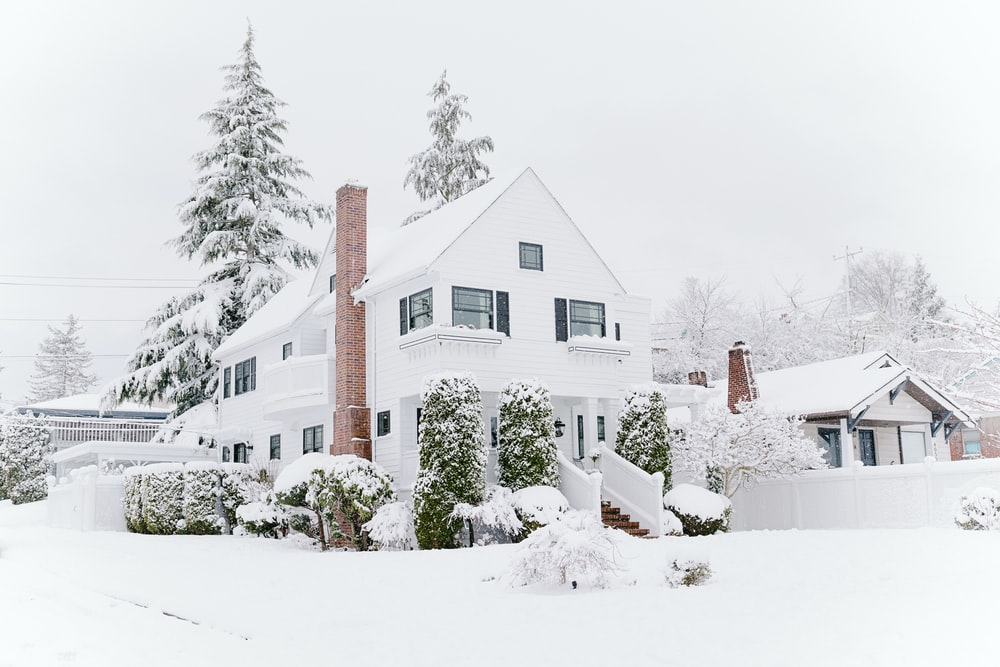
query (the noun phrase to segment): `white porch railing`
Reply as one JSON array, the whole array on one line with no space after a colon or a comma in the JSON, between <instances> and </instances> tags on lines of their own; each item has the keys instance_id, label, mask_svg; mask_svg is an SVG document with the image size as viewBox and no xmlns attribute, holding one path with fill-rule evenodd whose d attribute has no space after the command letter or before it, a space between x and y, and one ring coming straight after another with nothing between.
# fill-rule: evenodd
<instances>
[{"instance_id":1,"label":"white porch railing","mask_svg":"<svg viewBox=\"0 0 1000 667\"><path fill-rule=\"evenodd\" d=\"M599 443L597 449L600 453L600 463L603 474L603 493L606 498L621 508L643 527L649 529L651 537L662 535L663 509L663 490L664 478L661 472L649 474L626 460L602 443Z\"/></svg>"},{"instance_id":2,"label":"white porch railing","mask_svg":"<svg viewBox=\"0 0 1000 667\"><path fill-rule=\"evenodd\" d=\"M331 393L331 379L333 375L334 361L332 357L326 354L291 357L281 362L267 366L263 371L263 388L264 392L263 411L265 415L274 415L284 411L328 403Z\"/></svg>"},{"instance_id":3,"label":"white porch railing","mask_svg":"<svg viewBox=\"0 0 1000 667\"><path fill-rule=\"evenodd\" d=\"M590 511L595 512L599 517L601 510L601 488L602 476L600 472L588 473L575 466L563 453L558 451L558 460L560 479L559 491L564 495L574 509Z\"/></svg>"}]
</instances>

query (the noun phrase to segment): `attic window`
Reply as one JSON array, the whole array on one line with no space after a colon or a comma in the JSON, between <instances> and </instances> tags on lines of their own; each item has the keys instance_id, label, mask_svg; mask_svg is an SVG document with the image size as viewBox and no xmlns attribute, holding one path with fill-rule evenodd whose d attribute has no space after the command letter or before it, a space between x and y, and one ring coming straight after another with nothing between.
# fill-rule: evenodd
<instances>
[{"instance_id":1,"label":"attic window","mask_svg":"<svg viewBox=\"0 0 1000 667\"><path fill-rule=\"evenodd\" d=\"M519 267L523 269L543 271L543 245L523 242L519 242Z\"/></svg>"}]
</instances>

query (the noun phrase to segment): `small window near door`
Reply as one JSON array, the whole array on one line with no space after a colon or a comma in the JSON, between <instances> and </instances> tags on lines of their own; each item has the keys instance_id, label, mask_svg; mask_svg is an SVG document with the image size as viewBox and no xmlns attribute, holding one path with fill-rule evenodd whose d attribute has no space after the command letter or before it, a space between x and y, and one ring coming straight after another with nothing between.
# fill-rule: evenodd
<instances>
[{"instance_id":1,"label":"small window near door","mask_svg":"<svg viewBox=\"0 0 1000 667\"><path fill-rule=\"evenodd\" d=\"M584 437L584 419L583 415L577 415L577 459L583 459L585 454L584 447L585 438Z\"/></svg>"},{"instance_id":2,"label":"small window near door","mask_svg":"<svg viewBox=\"0 0 1000 667\"><path fill-rule=\"evenodd\" d=\"M823 457L829 466L834 468L838 468L842 466L841 451L841 434L839 429L818 428L819 445L823 452Z\"/></svg>"},{"instance_id":3,"label":"small window near door","mask_svg":"<svg viewBox=\"0 0 1000 667\"><path fill-rule=\"evenodd\" d=\"M597 438L598 442L606 442L605 423L605 416L597 416Z\"/></svg>"},{"instance_id":4,"label":"small window near door","mask_svg":"<svg viewBox=\"0 0 1000 667\"><path fill-rule=\"evenodd\" d=\"M491 448L497 448L498 444L498 417L490 417L490 436Z\"/></svg>"},{"instance_id":5,"label":"small window near door","mask_svg":"<svg viewBox=\"0 0 1000 667\"><path fill-rule=\"evenodd\" d=\"M233 459L235 463L247 463L247 447L246 443L238 443L234 445L234 454Z\"/></svg>"},{"instance_id":6,"label":"small window near door","mask_svg":"<svg viewBox=\"0 0 1000 667\"><path fill-rule=\"evenodd\" d=\"M390 419L390 411L382 411L377 413L376 422L376 432L378 437L389 435L391 426Z\"/></svg>"},{"instance_id":7,"label":"small window near door","mask_svg":"<svg viewBox=\"0 0 1000 667\"><path fill-rule=\"evenodd\" d=\"M321 452L323 447L323 425L311 427L303 429L303 454L314 452Z\"/></svg>"},{"instance_id":8,"label":"small window near door","mask_svg":"<svg viewBox=\"0 0 1000 667\"><path fill-rule=\"evenodd\" d=\"M231 462L231 451L229 446L222 446L222 462Z\"/></svg>"},{"instance_id":9,"label":"small window near door","mask_svg":"<svg viewBox=\"0 0 1000 667\"><path fill-rule=\"evenodd\" d=\"M281 438L280 434L270 436L269 446L270 448L269 452L271 460L281 460L280 452Z\"/></svg>"},{"instance_id":10,"label":"small window near door","mask_svg":"<svg viewBox=\"0 0 1000 667\"><path fill-rule=\"evenodd\" d=\"M282 354L282 359L285 360L292 356L292 342L288 342L283 345Z\"/></svg>"}]
</instances>

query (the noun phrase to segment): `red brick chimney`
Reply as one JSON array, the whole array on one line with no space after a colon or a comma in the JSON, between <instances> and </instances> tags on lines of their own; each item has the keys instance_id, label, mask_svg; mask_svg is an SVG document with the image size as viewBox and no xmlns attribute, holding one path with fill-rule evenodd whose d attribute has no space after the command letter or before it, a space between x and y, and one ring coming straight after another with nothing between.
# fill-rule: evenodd
<instances>
[{"instance_id":1,"label":"red brick chimney","mask_svg":"<svg viewBox=\"0 0 1000 667\"><path fill-rule=\"evenodd\" d=\"M758 391L754 375L750 347L741 341L737 341L729 351L728 386L728 407L733 414L737 413L736 404L741 401L750 401L758 399Z\"/></svg>"},{"instance_id":2,"label":"red brick chimney","mask_svg":"<svg viewBox=\"0 0 1000 667\"><path fill-rule=\"evenodd\" d=\"M688 377L689 385L696 385L704 387L708 387L707 378L707 373L704 371L693 371L688 373Z\"/></svg>"},{"instance_id":3,"label":"red brick chimney","mask_svg":"<svg viewBox=\"0 0 1000 667\"><path fill-rule=\"evenodd\" d=\"M367 187L345 183L336 193L336 221L335 240L336 250L335 377L335 405L331 454L353 454L371 460L372 452L369 409L366 405L366 328L364 303L355 305L352 293L361 283L367 272Z\"/></svg>"}]
</instances>

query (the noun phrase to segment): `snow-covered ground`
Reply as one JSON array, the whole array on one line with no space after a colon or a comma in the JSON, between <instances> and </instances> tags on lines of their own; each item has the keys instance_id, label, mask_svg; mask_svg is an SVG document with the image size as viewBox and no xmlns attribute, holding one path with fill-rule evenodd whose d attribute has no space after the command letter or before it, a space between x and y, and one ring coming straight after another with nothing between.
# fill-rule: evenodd
<instances>
[{"instance_id":1,"label":"snow-covered ground","mask_svg":"<svg viewBox=\"0 0 1000 667\"><path fill-rule=\"evenodd\" d=\"M44 504L15 507L0 502L0 667L43 665L299 665L632 665L996 665L1000 659L995 639L1000 582L1000 533L974 533L951 529L734 533L703 538L620 539L619 558L630 574L612 590L510 588L497 580L517 547L503 546L436 552L384 553L320 553L282 542L251 538L83 533L44 527ZM668 557L707 556L716 574L704 587L671 589L663 583Z\"/></svg>"}]
</instances>

